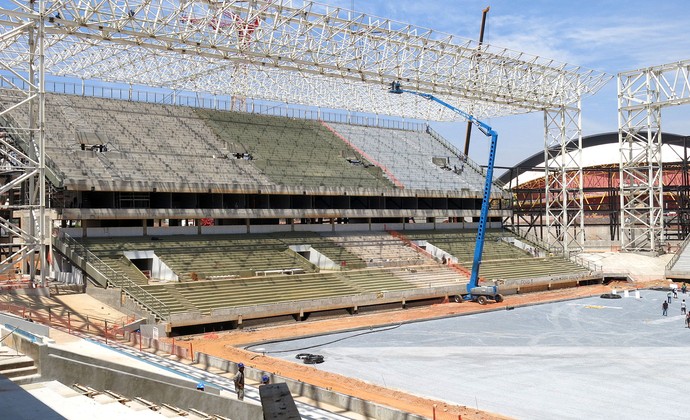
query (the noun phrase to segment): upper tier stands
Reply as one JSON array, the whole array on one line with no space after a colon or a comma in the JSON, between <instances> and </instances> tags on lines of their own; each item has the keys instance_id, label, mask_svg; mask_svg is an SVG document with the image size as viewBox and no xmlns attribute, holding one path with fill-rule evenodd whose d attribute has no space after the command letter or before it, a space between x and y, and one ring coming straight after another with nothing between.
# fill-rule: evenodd
<instances>
[{"instance_id":1,"label":"upper tier stands","mask_svg":"<svg viewBox=\"0 0 690 420\"><path fill-rule=\"evenodd\" d=\"M232 190L262 187L304 187L308 188L381 189L397 188L458 191L463 190L482 191L483 176L460 160L445 146L427 133L337 124L262 115L219 111L73 95L46 94L46 149L49 165L56 166L65 186L72 190L129 191L149 191L158 184L166 191L206 190L210 187ZM22 99L22 93L2 89L0 93L0 105L6 108ZM28 116L19 107L9 114L21 126L28 127ZM432 162L433 157L449 158L447 171Z\"/></svg>"},{"instance_id":2,"label":"upper tier stands","mask_svg":"<svg viewBox=\"0 0 690 420\"><path fill-rule=\"evenodd\" d=\"M372 166L368 167L348 162L347 157L355 157L355 152L341 140L316 121L251 114L232 113L202 109L197 109L197 113L217 134L226 144L231 153L248 153L252 156L254 165L276 183L282 185L315 187L324 186L330 187L389 188L394 187L381 173L379 168Z\"/></svg>"},{"instance_id":3,"label":"upper tier stands","mask_svg":"<svg viewBox=\"0 0 690 420\"><path fill-rule=\"evenodd\" d=\"M381 165L386 168L408 189L441 190L460 190L465 189L482 191L484 183L484 177L464 162L452 151L428 134L419 132L359 126L336 123L327 124L349 141L359 150L365 154L373 157ZM434 163L433 158L440 158L447 161L445 169Z\"/></svg>"},{"instance_id":4,"label":"upper tier stands","mask_svg":"<svg viewBox=\"0 0 690 420\"><path fill-rule=\"evenodd\" d=\"M141 182L223 184L268 184L268 180L248 162L232 159L223 159L225 152L222 148L223 144L205 124L197 118L191 108L64 95L47 95L47 126L50 139L48 153L65 172L68 178L94 177L98 179ZM100 153L88 150L82 151L80 146L83 141L86 145L105 144L108 148L108 153Z\"/></svg>"}]
</instances>

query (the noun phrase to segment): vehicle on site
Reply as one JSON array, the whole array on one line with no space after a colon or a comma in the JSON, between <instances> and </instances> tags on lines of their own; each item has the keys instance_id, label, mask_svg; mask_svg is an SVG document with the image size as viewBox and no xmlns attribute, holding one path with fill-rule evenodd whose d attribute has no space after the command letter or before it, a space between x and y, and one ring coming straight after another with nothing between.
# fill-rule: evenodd
<instances>
[{"instance_id":1,"label":"vehicle on site","mask_svg":"<svg viewBox=\"0 0 690 420\"><path fill-rule=\"evenodd\" d=\"M437 98L431 94L408 90L402 88L400 82L395 81L390 84L389 92L395 94L410 93L435 102L459 114L469 122L473 124L484 134L491 139L489 158L486 170L486 179L483 191L483 196L472 268L470 278L465 291L454 297L457 302L464 300L475 301L483 306L489 299L498 302L503 302L503 297L499 292L497 286L479 286L479 272L483 251L490 200L498 134L488 125L469 114Z\"/></svg>"}]
</instances>

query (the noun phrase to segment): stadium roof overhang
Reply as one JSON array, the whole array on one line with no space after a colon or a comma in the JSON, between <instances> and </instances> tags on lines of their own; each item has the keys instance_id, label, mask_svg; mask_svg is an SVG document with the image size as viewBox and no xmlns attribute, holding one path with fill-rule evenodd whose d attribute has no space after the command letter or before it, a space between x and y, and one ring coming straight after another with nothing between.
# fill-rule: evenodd
<instances>
[{"instance_id":1,"label":"stadium roof overhang","mask_svg":"<svg viewBox=\"0 0 690 420\"><path fill-rule=\"evenodd\" d=\"M0 74L28 74L30 65L37 66L39 53L44 52L45 75L211 94L427 120L457 120L459 115L414 95L386 95L390 81L399 80L408 88L432 94L478 117L493 117L553 108L577 102L584 95L596 93L611 77L605 74L525 54L467 40L415 26L303 0L202 1L140 0L64 0L49 2L0 1ZM31 44L43 28L45 34L43 47Z\"/></svg>"}]
</instances>

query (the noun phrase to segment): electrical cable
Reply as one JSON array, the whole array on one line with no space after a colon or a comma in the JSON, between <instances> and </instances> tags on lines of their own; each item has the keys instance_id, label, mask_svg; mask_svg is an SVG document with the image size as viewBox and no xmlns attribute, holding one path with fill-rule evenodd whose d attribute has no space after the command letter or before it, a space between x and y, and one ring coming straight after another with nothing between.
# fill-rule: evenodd
<instances>
[{"instance_id":1,"label":"electrical cable","mask_svg":"<svg viewBox=\"0 0 690 420\"><path fill-rule=\"evenodd\" d=\"M387 331L397 329L405 323L401 323L390 327L384 328L362 332L323 343L313 345L299 348L284 350L262 351L262 353L267 354L285 353L294 352L311 349L316 347L320 347L331 344L336 343L348 339L368 334ZM266 343L254 344L244 347L244 350L255 351L251 349L260 345L264 345L279 342L281 341L277 340Z\"/></svg>"}]
</instances>

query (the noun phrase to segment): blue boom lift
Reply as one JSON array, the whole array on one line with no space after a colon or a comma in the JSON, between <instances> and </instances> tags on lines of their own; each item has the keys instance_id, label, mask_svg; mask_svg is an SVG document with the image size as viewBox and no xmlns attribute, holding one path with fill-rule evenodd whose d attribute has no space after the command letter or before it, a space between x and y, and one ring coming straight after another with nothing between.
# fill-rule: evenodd
<instances>
[{"instance_id":1,"label":"blue boom lift","mask_svg":"<svg viewBox=\"0 0 690 420\"><path fill-rule=\"evenodd\" d=\"M478 230L471 274L469 282L466 286L465 293L460 293L461 299L475 301L482 305L487 303L488 300L493 300L500 303L504 298L499 294L497 286L479 286L479 271L482 257L489 207L498 134L488 125L477 119L473 116L441 100L430 94L402 89L400 82L395 81L391 83L389 92L395 94L410 93L435 102L459 114L469 122L475 125L482 133L491 138L490 150L488 163Z\"/></svg>"}]
</instances>

